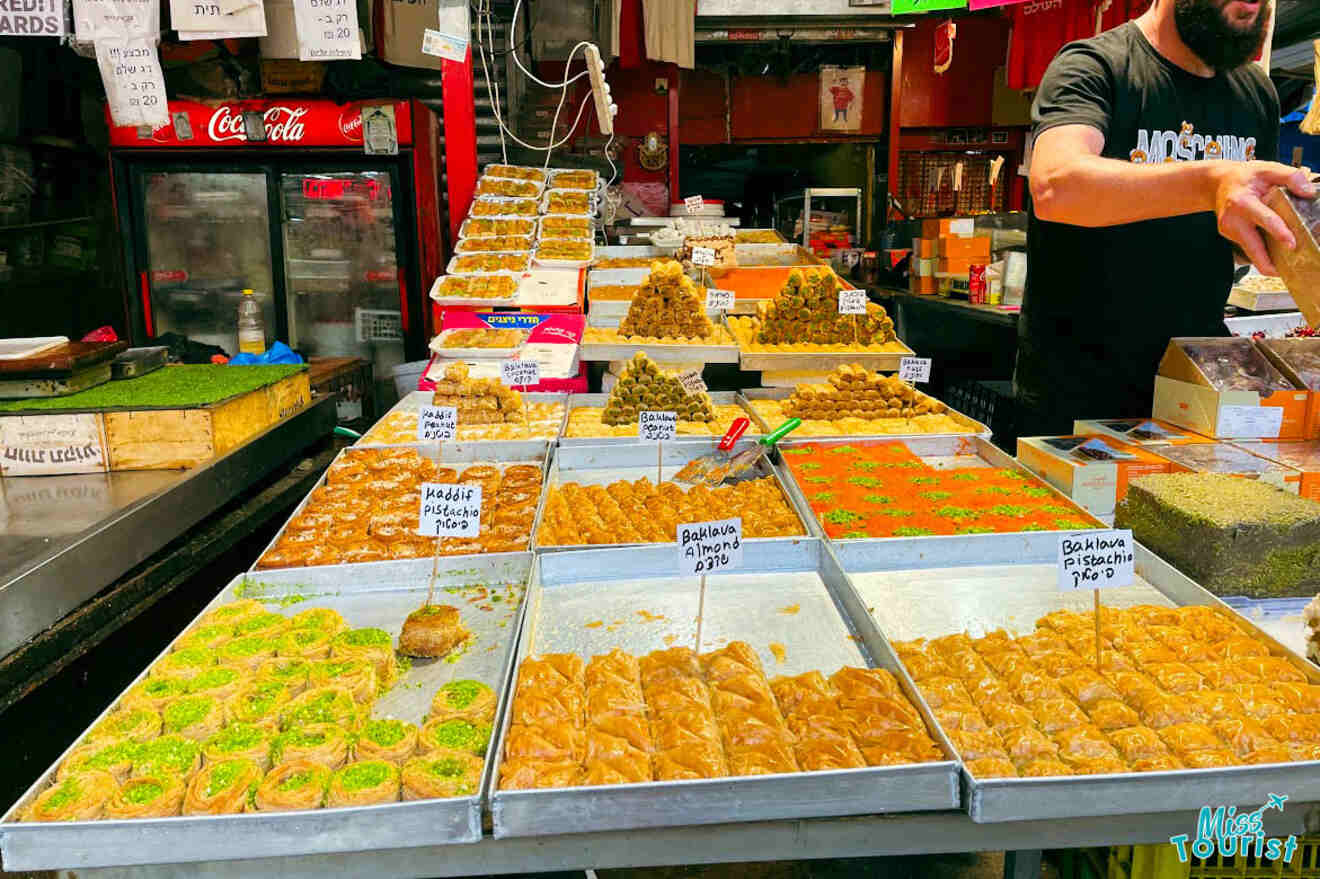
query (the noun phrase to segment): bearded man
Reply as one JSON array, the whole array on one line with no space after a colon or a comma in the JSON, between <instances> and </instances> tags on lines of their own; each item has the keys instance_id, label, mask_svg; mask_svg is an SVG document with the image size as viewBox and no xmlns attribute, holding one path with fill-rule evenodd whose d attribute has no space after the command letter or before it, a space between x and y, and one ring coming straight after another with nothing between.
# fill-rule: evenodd
<instances>
[{"instance_id":1,"label":"bearded man","mask_svg":"<svg viewBox=\"0 0 1320 879\"><path fill-rule=\"evenodd\" d=\"M1235 255L1274 275L1263 234L1292 247L1296 243L1282 220L1261 199L1276 184L1311 198L1316 190L1301 171L1277 163L1280 103L1270 80L1255 63L1270 16L1270 0L1158 0L1141 17L1100 35L1065 46L1049 66L1033 104L1034 146L1030 167L1029 268L1021 316L1015 386L1020 412L1019 435L1070 433L1073 418L1149 417L1156 369L1171 336L1224 336L1223 309L1233 281Z\"/></svg>"}]
</instances>

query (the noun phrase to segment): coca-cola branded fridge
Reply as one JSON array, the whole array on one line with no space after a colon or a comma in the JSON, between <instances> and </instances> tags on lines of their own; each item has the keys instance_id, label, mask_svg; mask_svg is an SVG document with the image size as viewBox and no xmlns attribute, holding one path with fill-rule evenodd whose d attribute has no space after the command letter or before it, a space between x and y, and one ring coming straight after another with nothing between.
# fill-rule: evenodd
<instances>
[{"instance_id":1,"label":"coca-cola branded fridge","mask_svg":"<svg viewBox=\"0 0 1320 879\"><path fill-rule=\"evenodd\" d=\"M325 100L258 100L209 104L169 101L170 124L156 130L111 126L112 172L128 277L127 323L138 344L170 331L237 353L236 311L244 288L252 289L264 312L269 341L282 340L306 357L354 356L371 361L379 390L392 396L391 367L427 356L429 309L424 308L424 293L439 273L441 252L436 156L438 121L419 101L368 101L341 105Z\"/></svg>"}]
</instances>

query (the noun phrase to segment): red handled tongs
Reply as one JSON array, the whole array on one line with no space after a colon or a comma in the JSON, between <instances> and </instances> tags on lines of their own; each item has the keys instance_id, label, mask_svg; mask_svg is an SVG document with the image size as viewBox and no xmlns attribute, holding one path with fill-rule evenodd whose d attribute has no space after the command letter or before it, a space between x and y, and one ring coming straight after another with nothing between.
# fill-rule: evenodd
<instances>
[{"instance_id":1,"label":"red handled tongs","mask_svg":"<svg viewBox=\"0 0 1320 879\"><path fill-rule=\"evenodd\" d=\"M727 473L732 454L732 450L737 442L745 433L751 424L747 417L736 418L718 444L714 453L693 460L683 467L674 477L675 481L690 484L707 481L707 476L713 472Z\"/></svg>"}]
</instances>

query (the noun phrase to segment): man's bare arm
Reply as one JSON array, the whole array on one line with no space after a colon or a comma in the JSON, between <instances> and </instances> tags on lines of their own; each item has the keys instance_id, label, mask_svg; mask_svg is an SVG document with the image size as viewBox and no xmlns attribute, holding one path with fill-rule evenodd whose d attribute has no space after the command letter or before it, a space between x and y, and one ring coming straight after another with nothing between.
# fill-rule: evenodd
<instances>
[{"instance_id":1,"label":"man's bare arm","mask_svg":"<svg viewBox=\"0 0 1320 879\"><path fill-rule=\"evenodd\" d=\"M1139 164L1101 157L1105 136L1089 124L1060 125L1043 132L1034 143L1030 172L1030 185L1037 216L1045 220L1087 227L1108 226L1208 211L1216 213L1220 233L1234 243L1266 274L1276 274L1262 238L1261 229L1290 248L1296 243L1285 223L1260 200L1273 186L1283 185L1299 196L1314 197L1317 191L1300 170L1272 162L1195 161Z\"/></svg>"}]
</instances>

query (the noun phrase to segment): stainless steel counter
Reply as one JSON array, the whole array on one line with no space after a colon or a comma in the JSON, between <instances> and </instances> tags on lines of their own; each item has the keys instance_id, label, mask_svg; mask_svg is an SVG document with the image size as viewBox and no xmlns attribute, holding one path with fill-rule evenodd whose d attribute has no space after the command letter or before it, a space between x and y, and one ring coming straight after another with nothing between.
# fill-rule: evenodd
<instances>
[{"instance_id":1,"label":"stainless steel counter","mask_svg":"<svg viewBox=\"0 0 1320 879\"><path fill-rule=\"evenodd\" d=\"M333 397L312 404L300 414L277 425L227 455L190 470L144 471L0 479L0 658L11 653L274 470L281 463L333 429L336 417Z\"/></svg>"}]
</instances>

